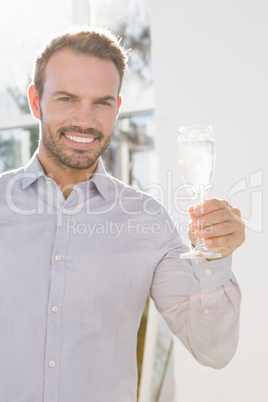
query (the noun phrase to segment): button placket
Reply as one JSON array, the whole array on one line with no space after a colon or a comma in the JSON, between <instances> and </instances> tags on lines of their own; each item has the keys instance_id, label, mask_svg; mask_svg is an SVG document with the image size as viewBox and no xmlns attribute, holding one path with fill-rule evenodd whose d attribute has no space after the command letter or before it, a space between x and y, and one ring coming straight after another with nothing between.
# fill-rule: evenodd
<instances>
[{"instance_id":1,"label":"button placket","mask_svg":"<svg viewBox=\"0 0 268 402\"><path fill-rule=\"evenodd\" d=\"M65 274L66 252L68 245L68 234L64 229L64 225L57 225L53 252L52 250L51 267L51 281L49 297L48 301L47 328L46 359L45 379L44 398L44 402L57 402L60 368L61 328L61 315L63 298L65 287ZM57 220L59 215L62 215L62 208L57 208Z\"/></svg>"}]
</instances>

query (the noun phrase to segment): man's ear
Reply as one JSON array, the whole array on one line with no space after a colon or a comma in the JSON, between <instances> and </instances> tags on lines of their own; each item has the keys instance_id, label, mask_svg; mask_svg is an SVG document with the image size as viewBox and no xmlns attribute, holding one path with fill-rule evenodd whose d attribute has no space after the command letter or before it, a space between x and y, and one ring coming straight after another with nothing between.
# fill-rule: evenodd
<instances>
[{"instance_id":1,"label":"man's ear","mask_svg":"<svg viewBox=\"0 0 268 402\"><path fill-rule=\"evenodd\" d=\"M31 84L28 89L28 98L32 113L32 114L36 119L40 120L40 115L41 117L40 111L39 96L37 92L36 88L34 84Z\"/></svg>"},{"instance_id":2,"label":"man's ear","mask_svg":"<svg viewBox=\"0 0 268 402\"><path fill-rule=\"evenodd\" d=\"M118 101L117 106L117 118L119 113L119 112L122 102L122 96L120 95L119 94L118 99L117 103Z\"/></svg>"}]
</instances>

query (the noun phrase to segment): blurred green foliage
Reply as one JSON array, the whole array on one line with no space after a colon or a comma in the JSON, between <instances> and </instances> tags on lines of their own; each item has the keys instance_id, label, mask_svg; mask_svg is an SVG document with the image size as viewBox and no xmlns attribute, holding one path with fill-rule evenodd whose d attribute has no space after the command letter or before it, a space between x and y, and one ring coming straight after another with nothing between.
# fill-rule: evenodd
<instances>
[{"instance_id":1,"label":"blurred green foliage","mask_svg":"<svg viewBox=\"0 0 268 402\"><path fill-rule=\"evenodd\" d=\"M16 166L17 166L16 162L21 160L20 159L20 148L18 142L14 136L10 136L9 138L2 138L2 136L0 136L0 172L3 171L7 171L12 169Z\"/></svg>"},{"instance_id":2,"label":"blurred green foliage","mask_svg":"<svg viewBox=\"0 0 268 402\"><path fill-rule=\"evenodd\" d=\"M19 108L22 114L27 114L31 113L29 106L28 99L26 93L26 89L24 94L23 95L17 87L9 87L7 90ZM38 146L39 138L39 127L29 127L31 128L27 128L27 130L30 134L30 151L31 157L33 154L36 150Z\"/></svg>"}]
</instances>

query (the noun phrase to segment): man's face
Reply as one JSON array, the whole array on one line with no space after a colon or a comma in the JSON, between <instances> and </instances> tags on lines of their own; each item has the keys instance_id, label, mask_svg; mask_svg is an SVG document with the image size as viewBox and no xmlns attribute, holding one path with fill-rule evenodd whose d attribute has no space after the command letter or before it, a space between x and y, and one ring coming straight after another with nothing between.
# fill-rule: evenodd
<instances>
[{"instance_id":1,"label":"man's face","mask_svg":"<svg viewBox=\"0 0 268 402\"><path fill-rule=\"evenodd\" d=\"M112 137L121 100L118 96L119 82L119 74L117 68L111 60L106 60L87 55L76 53L70 49L64 48L50 57L45 70L45 78L42 98L38 102L42 133L39 151L42 163L42 157L59 168L63 166L74 169L84 169L91 173L95 170L98 158L108 146Z\"/></svg>"}]
</instances>

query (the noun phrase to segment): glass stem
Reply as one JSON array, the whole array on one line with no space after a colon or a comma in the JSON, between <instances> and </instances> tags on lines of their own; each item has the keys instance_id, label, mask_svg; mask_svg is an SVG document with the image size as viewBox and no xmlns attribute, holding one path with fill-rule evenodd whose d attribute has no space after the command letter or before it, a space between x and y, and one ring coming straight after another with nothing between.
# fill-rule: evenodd
<instances>
[{"instance_id":1,"label":"glass stem","mask_svg":"<svg viewBox=\"0 0 268 402\"><path fill-rule=\"evenodd\" d=\"M204 185L200 185L199 191L198 204L198 205L202 205L204 203L205 199L205 190ZM207 247L204 244L204 239L202 238L197 238L197 240L195 248L198 249L202 249ZM203 214L203 211L202 212Z\"/></svg>"},{"instance_id":2,"label":"glass stem","mask_svg":"<svg viewBox=\"0 0 268 402\"><path fill-rule=\"evenodd\" d=\"M195 249L202 249L204 246L204 239L197 238L197 240L196 244Z\"/></svg>"}]
</instances>

